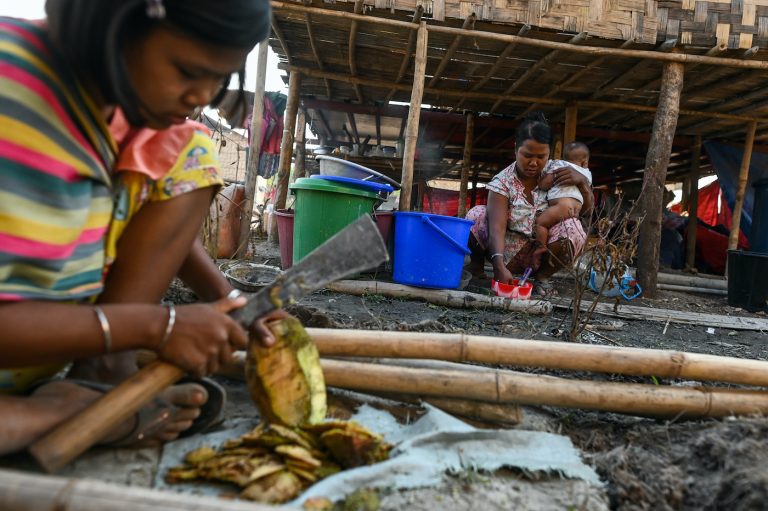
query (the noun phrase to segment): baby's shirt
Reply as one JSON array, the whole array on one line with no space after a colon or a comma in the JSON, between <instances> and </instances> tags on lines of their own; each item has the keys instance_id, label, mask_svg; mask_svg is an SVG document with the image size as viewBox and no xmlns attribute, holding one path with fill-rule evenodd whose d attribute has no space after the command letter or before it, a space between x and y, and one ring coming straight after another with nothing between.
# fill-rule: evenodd
<instances>
[{"instance_id":1,"label":"baby's shirt","mask_svg":"<svg viewBox=\"0 0 768 511\"><path fill-rule=\"evenodd\" d=\"M577 171L581 174L586 176L591 187L592 183L592 176L590 171L586 168L573 163L566 160L556 159L549 162L549 163L542 172L544 174L552 174L554 170L559 168L568 167L572 168Z\"/></svg>"},{"instance_id":2,"label":"baby's shirt","mask_svg":"<svg viewBox=\"0 0 768 511\"><path fill-rule=\"evenodd\" d=\"M583 198L581 193L577 186L572 185L562 186L554 185L547 191L547 200L549 201L564 198L571 198L583 203ZM542 172L542 175L547 174L552 174L555 169L566 167L572 168L587 178L591 187L592 181L591 172L585 168L565 160L552 160L545 168Z\"/></svg>"}]
</instances>

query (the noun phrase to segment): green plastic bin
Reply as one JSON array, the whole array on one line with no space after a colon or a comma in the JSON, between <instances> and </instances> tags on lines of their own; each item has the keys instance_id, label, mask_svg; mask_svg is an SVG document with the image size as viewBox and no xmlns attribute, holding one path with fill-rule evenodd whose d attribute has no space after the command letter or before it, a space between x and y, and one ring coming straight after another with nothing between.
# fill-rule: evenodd
<instances>
[{"instance_id":1,"label":"green plastic bin","mask_svg":"<svg viewBox=\"0 0 768 511\"><path fill-rule=\"evenodd\" d=\"M372 214L376 206L381 200L380 196L375 192L320 179L300 178L288 187L295 196L293 244L293 264L295 264L325 241L364 214Z\"/></svg>"}]
</instances>

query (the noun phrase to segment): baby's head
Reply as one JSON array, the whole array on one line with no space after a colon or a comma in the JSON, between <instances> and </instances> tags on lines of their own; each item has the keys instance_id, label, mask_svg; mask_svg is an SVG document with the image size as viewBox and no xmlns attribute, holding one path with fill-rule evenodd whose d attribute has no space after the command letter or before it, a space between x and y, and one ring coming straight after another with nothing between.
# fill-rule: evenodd
<instances>
[{"instance_id":1,"label":"baby's head","mask_svg":"<svg viewBox=\"0 0 768 511\"><path fill-rule=\"evenodd\" d=\"M574 141L565 145L563 152L563 156L565 160L580 166L584 168L588 168L589 164L590 151L586 144L582 142Z\"/></svg>"}]
</instances>

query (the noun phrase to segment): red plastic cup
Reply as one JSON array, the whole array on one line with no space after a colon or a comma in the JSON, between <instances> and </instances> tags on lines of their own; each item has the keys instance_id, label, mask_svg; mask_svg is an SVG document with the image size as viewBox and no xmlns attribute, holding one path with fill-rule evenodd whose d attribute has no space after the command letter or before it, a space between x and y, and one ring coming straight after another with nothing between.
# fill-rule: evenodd
<instances>
[{"instance_id":1,"label":"red plastic cup","mask_svg":"<svg viewBox=\"0 0 768 511\"><path fill-rule=\"evenodd\" d=\"M530 281L526 281L521 287L519 284L519 279L514 279L512 284L505 284L492 279L491 284L491 288L497 296L513 299L529 300L531 296L533 285Z\"/></svg>"}]
</instances>

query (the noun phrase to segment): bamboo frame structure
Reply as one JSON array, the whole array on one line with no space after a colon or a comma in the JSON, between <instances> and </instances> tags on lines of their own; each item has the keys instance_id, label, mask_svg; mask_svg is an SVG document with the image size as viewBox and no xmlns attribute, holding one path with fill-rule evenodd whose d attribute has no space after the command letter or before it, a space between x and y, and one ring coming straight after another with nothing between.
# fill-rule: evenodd
<instances>
[{"instance_id":1,"label":"bamboo frame structure","mask_svg":"<svg viewBox=\"0 0 768 511\"><path fill-rule=\"evenodd\" d=\"M738 187L734 206L732 214L732 225L729 235L728 250L735 250L738 245L741 219L748 178L752 152L755 136L757 124L753 121L747 126L747 137L744 146L740 169Z\"/></svg>"},{"instance_id":2,"label":"bamboo frame structure","mask_svg":"<svg viewBox=\"0 0 768 511\"><path fill-rule=\"evenodd\" d=\"M277 183L277 188L275 202L275 210L284 209L286 204L291 167L293 156L294 135L296 126L296 121L299 105L299 89L301 81L301 74L297 72L290 72L288 98L285 111L285 120L282 136ZM269 230L269 240L273 242L278 241L277 222L273 222Z\"/></svg>"},{"instance_id":3,"label":"bamboo frame structure","mask_svg":"<svg viewBox=\"0 0 768 511\"><path fill-rule=\"evenodd\" d=\"M418 31L415 58L414 78L411 93L411 101L405 133L405 140L402 169L401 187L399 205L399 211L410 211L416 147L418 140L418 130L424 86L424 80L427 56L427 41L428 35L426 22L421 22Z\"/></svg>"},{"instance_id":4,"label":"bamboo frame structure","mask_svg":"<svg viewBox=\"0 0 768 511\"><path fill-rule=\"evenodd\" d=\"M677 62L668 62L664 64L659 104L655 116L651 141L648 150L643 178L643 189L640 197L642 220L639 234L637 259L638 279L645 297L652 298L656 297L661 231L662 203L667 169L669 162L673 139L678 119L683 81L684 64Z\"/></svg>"},{"instance_id":5,"label":"bamboo frame structure","mask_svg":"<svg viewBox=\"0 0 768 511\"><path fill-rule=\"evenodd\" d=\"M695 269L695 259L697 235L698 217L698 199L699 195L698 188L699 175L701 155L701 146L702 142L700 134L691 148L691 171L689 176L690 188L688 200L688 223L686 229L686 269L691 270Z\"/></svg>"},{"instance_id":6,"label":"bamboo frame structure","mask_svg":"<svg viewBox=\"0 0 768 511\"><path fill-rule=\"evenodd\" d=\"M464 218L467 211L466 206L466 202L473 147L474 129L474 115L470 112L465 114L466 124L465 137L459 194L459 200L457 217Z\"/></svg>"},{"instance_id":7,"label":"bamboo frame structure","mask_svg":"<svg viewBox=\"0 0 768 511\"><path fill-rule=\"evenodd\" d=\"M254 102L252 111L250 148L246 173L243 206L243 210L241 214L236 258L245 258L248 248L248 242L250 238L254 201L255 197L262 140L261 136L263 123L263 106L266 78L266 68L268 53L268 41L259 42L255 87Z\"/></svg>"},{"instance_id":8,"label":"bamboo frame structure","mask_svg":"<svg viewBox=\"0 0 768 511\"><path fill-rule=\"evenodd\" d=\"M429 31L454 36L472 37L553 50L560 50L597 56L607 56L655 60L663 62L691 63L747 69L768 69L768 61L753 61L678 53L666 53L644 50L637 50L580 45L537 39L532 39L515 35L494 32L478 31L439 25L429 25ZM322 16L339 18L367 23L371 23L414 30L413 23L393 19L360 15L344 11L324 9L275 0L271 0L272 7L277 11L315 14Z\"/></svg>"}]
</instances>

